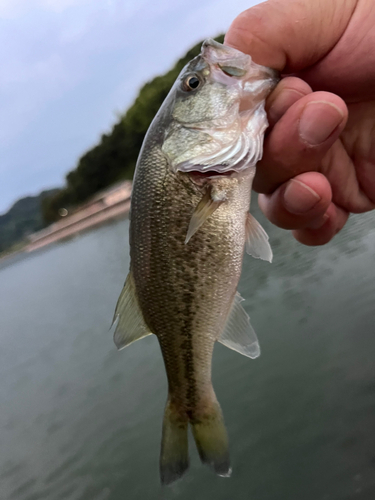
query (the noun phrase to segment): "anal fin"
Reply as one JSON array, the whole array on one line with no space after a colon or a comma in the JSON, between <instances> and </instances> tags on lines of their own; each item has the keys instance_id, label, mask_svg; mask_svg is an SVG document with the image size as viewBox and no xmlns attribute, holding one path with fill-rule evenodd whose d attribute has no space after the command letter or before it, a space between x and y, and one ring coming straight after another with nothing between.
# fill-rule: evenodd
<instances>
[{"instance_id":1,"label":"anal fin","mask_svg":"<svg viewBox=\"0 0 375 500\"><path fill-rule=\"evenodd\" d=\"M221 343L231 349L253 359L259 357L260 353L260 346L255 332L250 323L250 319L248 315L241 305L241 302L244 300L238 292L237 292L233 301L232 307L224 330L218 340Z\"/></svg>"},{"instance_id":2,"label":"anal fin","mask_svg":"<svg viewBox=\"0 0 375 500\"><path fill-rule=\"evenodd\" d=\"M123 289L118 300L115 311L112 326L117 322L114 334L114 342L118 349L123 349L133 342L151 334L152 333L145 323L141 310L139 306L132 272L130 271L125 282Z\"/></svg>"},{"instance_id":3,"label":"anal fin","mask_svg":"<svg viewBox=\"0 0 375 500\"><path fill-rule=\"evenodd\" d=\"M256 219L249 213L247 213L246 224L246 239L245 248L247 253L255 258L259 258L263 260L267 261L271 263L273 256L272 250L268 241L269 238L266 232Z\"/></svg>"}]
</instances>

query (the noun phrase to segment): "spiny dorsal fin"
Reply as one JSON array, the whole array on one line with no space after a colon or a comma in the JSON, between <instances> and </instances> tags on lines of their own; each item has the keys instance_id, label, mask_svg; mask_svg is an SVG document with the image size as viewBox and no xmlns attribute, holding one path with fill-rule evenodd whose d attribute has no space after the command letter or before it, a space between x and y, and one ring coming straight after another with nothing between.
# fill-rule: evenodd
<instances>
[{"instance_id":1,"label":"spiny dorsal fin","mask_svg":"<svg viewBox=\"0 0 375 500\"><path fill-rule=\"evenodd\" d=\"M212 190L208 189L195 209L191 218L185 241L185 244L187 244L191 238L203 224L214 212L220 205L224 200L217 201L213 201L211 197L211 191Z\"/></svg>"},{"instance_id":2,"label":"spiny dorsal fin","mask_svg":"<svg viewBox=\"0 0 375 500\"><path fill-rule=\"evenodd\" d=\"M114 341L118 349L123 349L133 342L151 334L152 333L145 323L139 306L132 272L130 271L125 282L124 286L117 303L112 326L118 320L114 334Z\"/></svg>"},{"instance_id":3,"label":"spiny dorsal fin","mask_svg":"<svg viewBox=\"0 0 375 500\"><path fill-rule=\"evenodd\" d=\"M237 292L233 301L232 307L224 330L218 340L221 343L231 349L253 359L258 357L260 354L260 349L258 340L255 332L250 323L250 318L241 305L242 299L241 295Z\"/></svg>"},{"instance_id":4,"label":"spiny dorsal fin","mask_svg":"<svg viewBox=\"0 0 375 500\"><path fill-rule=\"evenodd\" d=\"M255 258L259 258L263 260L267 261L271 263L273 256L272 250L268 241L269 237L263 228L255 218L248 212L246 220L246 239L245 248L247 253Z\"/></svg>"}]
</instances>

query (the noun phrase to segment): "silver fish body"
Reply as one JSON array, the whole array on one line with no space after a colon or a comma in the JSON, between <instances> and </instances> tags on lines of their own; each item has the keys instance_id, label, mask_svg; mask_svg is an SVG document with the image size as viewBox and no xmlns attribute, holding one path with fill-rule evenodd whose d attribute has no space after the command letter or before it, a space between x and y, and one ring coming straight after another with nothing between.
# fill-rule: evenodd
<instances>
[{"instance_id":1,"label":"silver fish body","mask_svg":"<svg viewBox=\"0 0 375 500\"><path fill-rule=\"evenodd\" d=\"M157 335L164 361L168 380L168 399L164 418L160 470L162 483L169 483L180 477L189 466L187 432L190 423L202 462L209 464L219 475L228 476L230 471L227 436L220 408L211 383L211 364L214 345L216 340L250 357L259 356L259 346L246 314L239 303L241 299L236 292L241 271L244 248L247 238L250 254L270 260L272 255L264 231L249 214L252 179L255 173L255 164L261 155L263 134L267 125L263 101L276 81L273 71L253 64L250 57L209 40L204 43L202 53L184 68L148 131L138 160L132 195L130 235L131 259L130 271L115 312L118 321L115 333L115 342L119 349L150 333Z\"/></svg>"}]
</instances>

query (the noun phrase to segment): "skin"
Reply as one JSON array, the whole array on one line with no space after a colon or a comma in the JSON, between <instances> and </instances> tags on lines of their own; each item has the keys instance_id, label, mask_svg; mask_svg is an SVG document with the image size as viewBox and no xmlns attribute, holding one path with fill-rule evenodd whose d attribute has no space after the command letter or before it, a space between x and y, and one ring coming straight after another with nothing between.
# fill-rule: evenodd
<instances>
[{"instance_id":1,"label":"skin","mask_svg":"<svg viewBox=\"0 0 375 500\"><path fill-rule=\"evenodd\" d=\"M280 227L293 230L294 238L307 245L321 245L328 242L342 229L351 213L361 213L375 209L375 11L372 0L269 0L242 13L233 21L224 43L251 55L256 63L278 69L284 77L270 96L267 103L270 126L265 142L263 159L258 165L253 187L259 194L259 205L269 220Z\"/></svg>"}]
</instances>

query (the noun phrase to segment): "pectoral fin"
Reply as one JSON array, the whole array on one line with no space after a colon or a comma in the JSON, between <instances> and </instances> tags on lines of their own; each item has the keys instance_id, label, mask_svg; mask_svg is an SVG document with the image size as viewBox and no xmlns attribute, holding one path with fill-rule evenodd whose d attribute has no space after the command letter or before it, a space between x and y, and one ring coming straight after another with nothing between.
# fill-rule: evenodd
<instances>
[{"instance_id":1,"label":"pectoral fin","mask_svg":"<svg viewBox=\"0 0 375 500\"><path fill-rule=\"evenodd\" d=\"M259 258L263 260L267 261L271 263L273 256L272 250L268 241L269 237L263 228L253 216L248 212L246 222L246 241L245 248L247 253L255 258Z\"/></svg>"},{"instance_id":2,"label":"pectoral fin","mask_svg":"<svg viewBox=\"0 0 375 500\"><path fill-rule=\"evenodd\" d=\"M123 289L118 300L115 311L112 326L117 322L114 334L114 342L118 349L123 349L133 342L151 334L152 333L145 323L139 306L132 272L130 271L128 275Z\"/></svg>"},{"instance_id":3,"label":"pectoral fin","mask_svg":"<svg viewBox=\"0 0 375 500\"><path fill-rule=\"evenodd\" d=\"M224 201L213 201L211 198L211 193L209 189L207 191L195 209L190 222L185 240L185 244L187 244L191 238L203 224L214 212L220 205Z\"/></svg>"},{"instance_id":4,"label":"pectoral fin","mask_svg":"<svg viewBox=\"0 0 375 500\"><path fill-rule=\"evenodd\" d=\"M255 332L250 323L250 318L241 305L241 302L244 300L238 292L237 292L235 296L229 316L224 330L218 340L221 343L231 349L253 359L258 357L260 354L260 346Z\"/></svg>"}]
</instances>

